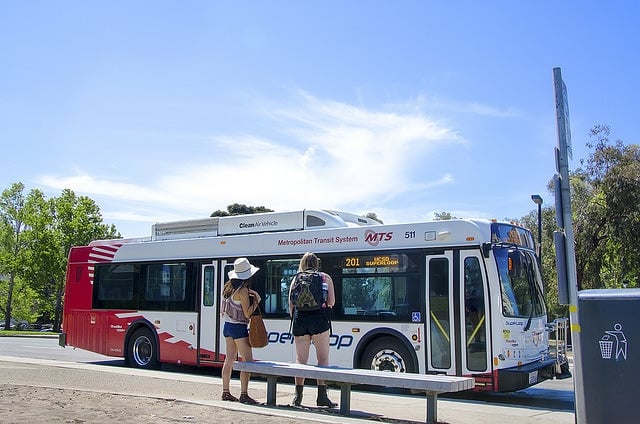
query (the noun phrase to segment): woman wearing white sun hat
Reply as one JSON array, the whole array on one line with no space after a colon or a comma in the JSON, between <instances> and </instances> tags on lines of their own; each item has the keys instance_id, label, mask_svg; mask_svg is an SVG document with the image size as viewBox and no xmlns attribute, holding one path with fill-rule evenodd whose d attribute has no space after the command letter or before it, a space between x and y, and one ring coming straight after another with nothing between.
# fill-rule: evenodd
<instances>
[{"instance_id":1,"label":"woman wearing white sun hat","mask_svg":"<svg viewBox=\"0 0 640 424\"><path fill-rule=\"evenodd\" d=\"M223 388L222 401L238 401L249 404L255 404L259 403L247 394L250 372L240 372L241 392L239 399L232 395L229 388L234 361L239 353L243 361L253 361L252 349L249 343L247 325L250 317L257 308L262 298L257 292L249 288L253 277L260 269L254 266L245 258L239 258L234 261L234 269L228 272L229 280L225 283L221 305L221 312L225 321L223 331L226 343L226 355L222 371Z\"/></svg>"}]
</instances>

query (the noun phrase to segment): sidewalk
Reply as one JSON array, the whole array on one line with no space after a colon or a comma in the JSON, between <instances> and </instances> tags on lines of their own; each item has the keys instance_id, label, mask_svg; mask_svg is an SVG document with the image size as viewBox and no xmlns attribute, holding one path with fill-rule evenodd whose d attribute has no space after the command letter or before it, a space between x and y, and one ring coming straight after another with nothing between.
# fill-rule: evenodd
<instances>
[{"instance_id":1,"label":"sidewalk","mask_svg":"<svg viewBox=\"0 0 640 424\"><path fill-rule=\"evenodd\" d=\"M220 401L221 381L219 377L162 371L150 371L101 365L0 356L0 371L3 377L0 386L0 412L3 422L103 422L123 423L228 422L289 424L303 421L330 423L359 423L372 422L407 423L424 422L426 417L426 401L425 397L388 394L353 392L351 401L352 417L340 416L336 410L330 411L313 408L295 408L288 406L293 394L292 384L278 384L277 407L253 406ZM490 423L495 424L533 424L543 420L547 424L574 424L574 416L572 412L517 406L494 405L466 400L445 399L440 397L438 401L438 418L441 423L460 424ZM255 379L250 383L250 394L258 400L264 401L266 397L266 381ZM311 385L305 389L305 404L314 405L316 389ZM239 393L239 381L232 379L232 392ZM331 389L329 396L339 401L340 391Z\"/></svg>"}]
</instances>

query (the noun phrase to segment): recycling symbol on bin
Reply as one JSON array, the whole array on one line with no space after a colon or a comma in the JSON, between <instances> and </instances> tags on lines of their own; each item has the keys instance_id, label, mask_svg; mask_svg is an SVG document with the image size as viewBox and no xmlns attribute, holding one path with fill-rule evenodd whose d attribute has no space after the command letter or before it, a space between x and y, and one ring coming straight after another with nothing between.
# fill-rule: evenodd
<instances>
[{"instance_id":1,"label":"recycling symbol on bin","mask_svg":"<svg viewBox=\"0 0 640 424\"><path fill-rule=\"evenodd\" d=\"M622 325L619 323L615 323L613 331L605 331L605 335L599 340L600 350L602 359L613 359L615 356L615 360L623 359L627 360L627 340L622 329Z\"/></svg>"}]
</instances>

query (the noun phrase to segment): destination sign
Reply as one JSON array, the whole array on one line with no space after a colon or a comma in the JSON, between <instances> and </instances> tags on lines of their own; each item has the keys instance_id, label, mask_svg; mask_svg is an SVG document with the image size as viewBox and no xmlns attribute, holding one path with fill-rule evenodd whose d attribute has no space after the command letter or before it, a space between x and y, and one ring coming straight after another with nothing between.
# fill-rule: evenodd
<instances>
[{"instance_id":1,"label":"destination sign","mask_svg":"<svg viewBox=\"0 0 640 424\"><path fill-rule=\"evenodd\" d=\"M404 268L404 255L369 255L365 256L348 256L344 258L343 268L347 268L391 268L394 270L399 270Z\"/></svg>"}]
</instances>

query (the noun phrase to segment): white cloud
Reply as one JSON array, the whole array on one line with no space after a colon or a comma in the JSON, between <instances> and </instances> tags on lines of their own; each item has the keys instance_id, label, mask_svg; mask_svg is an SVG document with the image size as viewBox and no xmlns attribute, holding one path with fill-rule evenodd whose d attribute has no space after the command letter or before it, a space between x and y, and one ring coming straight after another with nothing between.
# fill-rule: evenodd
<instances>
[{"instance_id":1,"label":"white cloud","mask_svg":"<svg viewBox=\"0 0 640 424\"><path fill-rule=\"evenodd\" d=\"M340 102L321 100L302 92L302 103L291 107L271 109L271 116L278 125L278 131L285 136L284 141L262 138L260 134L215 136L211 142L220 154L210 159L198 157L198 165L187 163L175 164L176 172L153 175L154 169L145 170L147 185L136 184L134 177L94 176L85 171L66 176L42 176L40 184L57 189L69 188L80 194L104 197L105 203L98 201L106 219L163 221L162 216L171 219L186 219L207 216L214 210L236 202L256 206L265 206L277 210L316 208L384 210L386 202L417 190L427 190L435 185L451 184L455 178L451 174L433 175L420 169L426 155L451 144L460 144L464 142L455 131L415 111L408 113L373 111Z\"/></svg>"},{"instance_id":2,"label":"white cloud","mask_svg":"<svg viewBox=\"0 0 640 424\"><path fill-rule=\"evenodd\" d=\"M510 106L503 108L475 101L460 101L438 96L429 97L422 95L416 97L412 103L414 107L422 109L425 108L449 112L461 113L498 118L511 118L523 116L524 112L516 107Z\"/></svg>"},{"instance_id":3,"label":"white cloud","mask_svg":"<svg viewBox=\"0 0 640 424\"><path fill-rule=\"evenodd\" d=\"M149 202L158 201L162 201L160 193L152 188L138 185L131 183L125 183L105 178L94 177L85 173L78 172L76 175L71 176L59 177L48 175L43 176L39 179L39 183L45 186L61 190L68 188L80 193L87 193L121 199L131 201L140 200Z\"/></svg>"}]
</instances>

